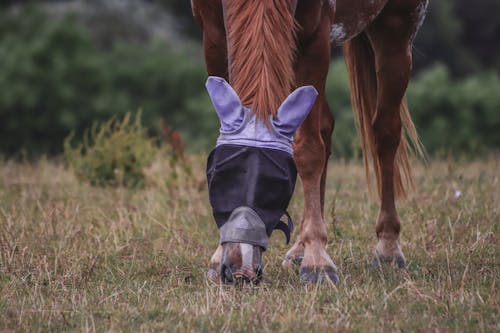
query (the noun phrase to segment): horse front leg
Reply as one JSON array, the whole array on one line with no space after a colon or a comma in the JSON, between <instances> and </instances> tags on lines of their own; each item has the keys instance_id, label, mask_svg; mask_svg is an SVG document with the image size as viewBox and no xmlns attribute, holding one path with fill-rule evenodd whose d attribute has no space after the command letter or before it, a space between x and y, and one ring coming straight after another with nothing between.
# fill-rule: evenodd
<instances>
[{"instance_id":1,"label":"horse front leg","mask_svg":"<svg viewBox=\"0 0 500 333\"><path fill-rule=\"evenodd\" d=\"M320 193L320 208L323 219L324 219L325 195L328 159L331 154L331 137L333 133L335 123L334 118L330 110L328 105L323 98L315 107L320 109L320 118L319 123L321 138L321 145L324 149L324 154L325 158L323 160L324 166L321 174L320 187L319 189ZM304 245L299 236L295 243L287 253L282 264L284 267L291 268L295 266L300 266L304 257ZM317 119L312 121L314 124L311 132L316 132ZM306 146L308 141L307 138L311 136L304 133L305 140L304 141ZM299 230L303 224L304 216L299 224ZM296 151L301 149L296 145ZM318 112L313 110L311 113ZM322 154L320 149L319 155Z\"/></svg>"},{"instance_id":2,"label":"horse front leg","mask_svg":"<svg viewBox=\"0 0 500 333\"><path fill-rule=\"evenodd\" d=\"M324 208L324 196L327 165L330 152L330 141L334 123L325 98L325 85L330 59L330 48L329 39L330 17L328 13L324 12L316 31L310 35L299 40L299 45L296 75L297 85L314 85L320 94L312 110L299 130L294 141L294 157L299 174L302 180L304 197L304 210L300 228L300 234L295 244L286 255L284 262L286 266L296 263L300 263L300 279L306 283L320 283L328 280L338 282L337 268L326 251L327 235L323 212Z\"/></svg>"},{"instance_id":3,"label":"horse front leg","mask_svg":"<svg viewBox=\"0 0 500 333\"><path fill-rule=\"evenodd\" d=\"M220 0L216 1L192 0L192 6L194 18L201 27L203 32L203 46L205 62L208 75L222 77L227 80L228 76L227 53L227 46L223 15L222 4ZM220 274L220 270L223 254L222 246L219 244L210 260L207 276L210 280L218 281Z\"/></svg>"},{"instance_id":4,"label":"horse front leg","mask_svg":"<svg viewBox=\"0 0 500 333\"><path fill-rule=\"evenodd\" d=\"M223 14L222 4L221 0L210 1L200 0L192 0L193 16L202 29L203 39L203 46L205 62L208 75L222 77L228 79L227 45Z\"/></svg>"}]
</instances>

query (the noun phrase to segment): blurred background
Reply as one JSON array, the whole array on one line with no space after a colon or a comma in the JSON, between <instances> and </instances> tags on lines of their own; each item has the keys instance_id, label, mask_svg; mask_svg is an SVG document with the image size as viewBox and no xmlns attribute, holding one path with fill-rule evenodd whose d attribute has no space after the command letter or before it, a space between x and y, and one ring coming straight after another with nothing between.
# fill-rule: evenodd
<instances>
[{"instance_id":1,"label":"blurred background","mask_svg":"<svg viewBox=\"0 0 500 333\"><path fill-rule=\"evenodd\" d=\"M203 62L200 31L191 18L190 2L186 0L68 0L27 1L2 0L0 4L0 153L3 157L54 155L62 153L64 139L73 131L79 136L96 121L104 121L115 115L142 110L142 121L153 136L161 134L160 119L180 132L188 151L208 150L213 146L218 130L218 123L204 88L206 74ZM414 45L414 77L406 96L422 140L431 156L461 155L475 157L499 151L500 144L500 0L431 0L428 16ZM337 120L333 141L335 158L359 157L359 145L350 104L347 76L340 49L334 51L328 82L328 95L331 108Z\"/></svg>"}]
</instances>

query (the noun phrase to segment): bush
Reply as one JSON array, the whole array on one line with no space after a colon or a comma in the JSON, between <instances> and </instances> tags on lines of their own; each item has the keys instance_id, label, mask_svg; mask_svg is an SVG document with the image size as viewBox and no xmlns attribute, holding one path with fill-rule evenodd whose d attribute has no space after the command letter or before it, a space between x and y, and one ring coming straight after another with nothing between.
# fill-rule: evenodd
<instances>
[{"instance_id":1,"label":"bush","mask_svg":"<svg viewBox=\"0 0 500 333\"><path fill-rule=\"evenodd\" d=\"M69 18L46 17L35 10L21 8L17 15L0 12L0 108L0 153L14 154L24 149L29 153L41 154L45 153L58 154L62 149L61 141L73 130L77 139L96 121L104 121L115 115L123 116L127 111L143 109L143 123L151 134L160 134L159 121L162 117L173 129L181 131L188 150L207 150L213 147L218 131L219 124L204 87L206 76L199 43L195 47L152 43L123 45L116 41L106 49L99 49L92 41L88 32ZM424 144L430 154L465 153L477 154L500 147L500 93L500 76L496 73L484 73L461 79L453 79L444 66L439 65L421 73L411 81L407 96L412 114ZM336 122L332 143L335 157L360 157L359 142L351 109L347 75L343 60L332 62L327 81L327 97Z\"/></svg>"},{"instance_id":2,"label":"bush","mask_svg":"<svg viewBox=\"0 0 500 333\"><path fill-rule=\"evenodd\" d=\"M357 157L361 156L360 141L358 137L355 125L355 120L351 105L349 84L349 80L344 61L336 61L331 64L327 79L326 92L327 99L331 110L335 118L335 127L332 139L332 156L337 157Z\"/></svg>"},{"instance_id":3,"label":"bush","mask_svg":"<svg viewBox=\"0 0 500 333\"><path fill-rule=\"evenodd\" d=\"M464 154L475 156L486 153L490 150L500 149L500 76L495 72L479 74L462 79L453 79L445 65L437 65L422 72L411 80L407 94L407 98L411 114L425 148L431 155L444 156L450 154ZM342 61L332 63L327 80L327 97L331 110L335 116L336 122L335 129L332 140L334 156L353 157L360 157L359 141L355 127L354 115L351 109L348 78L345 67Z\"/></svg>"},{"instance_id":4,"label":"bush","mask_svg":"<svg viewBox=\"0 0 500 333\"><path fill-rule=\"evenodd\" d=\"M143 119L145 125L152 133L159 134L159 118L164 118L168 124L177 129L181 128L188 142L200 142L196 146L206 148L206 135L217 132L218 125L216 116L209 107L204 86L206 75L199 47L173 45L154 43L144 45L122 44L118 41L107 49L99 49L92 41L89 34L70 17L63 18L47 17L33 8L28 8L15 15L0 12L0 93L0 151L9 154L14 154L24 148L27 152L57 154L61 152L63 139L73 130L77 138L96 121L104 121L114 115L121 115L140 108L144 110ZM202 101L205 107L199 107Z\"/></svg>"},{"instance_id":5,"label":"bush","mask_svg":"<svg viewBox=\"0 0 500 333\"><path fill-rule=\"evenodd\" d=\"M131 114L127 113L122 119L114 117L101 125L94 124L90 130L86 131L82 142L74 148L71 146L72 134L64 141L64 152L66 160L80 180L88 182L93 185L104 186L116 186L139 187L144 185L144 169L152 164L159 150L152 139L148 137L146 129L141 124L141 116L139 112L133 120Z\"/></svg>"},{"instance_id":6,"label":"bush","mask_svg":"<svg viewBox=\"0 0 500 333\"><path fill-rule=\"evenodd\" d=\"M485 152L489 149L498 149L500 145L500 88L500 76L495 73L485 73L459 80L453 80L450 76L448 70L442 65L438 65L423 72L411 83L408 93L408 101L413 117L422 140L428 151L438 155L445 155L449 153L465 153L469 155L477 155Z\"/></svg>"}]
</instances>

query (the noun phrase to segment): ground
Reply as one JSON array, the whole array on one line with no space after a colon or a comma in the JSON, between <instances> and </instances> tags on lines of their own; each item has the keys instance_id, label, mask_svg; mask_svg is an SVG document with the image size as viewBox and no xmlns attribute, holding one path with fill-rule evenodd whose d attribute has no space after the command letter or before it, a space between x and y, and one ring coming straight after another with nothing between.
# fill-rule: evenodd
<instances>
[{"instance_id":1,"label":"ground","mask_svg":"<svg viewBox=\"0 0 500 333\"><path fill-rule=\"evenodd\" d=\"M265 277L261 286L238 288L209 283L205 278L208 261L217 243L217 230L210 214L203 170L204 156L190 156L188 165L192 173L181 170L174 175L167 164L158 163L148 171L148 183L143 189L98 188L79 182L62 163L45 159L35 163L0 162L0 330L33 331L145 331L158 330L188 332L204 331L267 332L281 331L292 332L353 331L500 332L500 311L499 276L500 158L494 157L479 161L432 161L416 168L417 192L398 204L402 223L402 245L408 261L407 271L386 268L371 270L366 268L375 242L374 226L378 205L367 193L362 166L353 162L331 161L329 173L326 214L329 235L327 251L338 266L341 280L339 285L304 286L300 283L296 269L288 271L280 266L287 249L282 233L273 234L269 249L264 255ZM298 190L290 207L291 216L298 222L303 199Z\"/></svg>"}]
</instances>

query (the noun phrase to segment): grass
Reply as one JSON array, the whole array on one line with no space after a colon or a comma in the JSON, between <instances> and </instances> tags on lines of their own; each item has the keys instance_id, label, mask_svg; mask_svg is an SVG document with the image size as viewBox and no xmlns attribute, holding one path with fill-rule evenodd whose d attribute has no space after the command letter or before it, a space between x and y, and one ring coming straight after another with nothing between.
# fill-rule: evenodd
<instances>
[{"instance_id":1,"label":"grass","mask_svg":"<svg viewBox=\"0 0 500 333\"><path fill-rule=\"evenodd\" d=\"M406 272L390 268L371 270L365 268L375 244L374 226L378 205L366 192L362 167L356 163L331 162L328 182L326 216L329 234L328 251L339 268L342 282L337 286L305 286L300 283L296 270L287 271L279 265L287 249L283 235L276 233L265 256L265 280L260 287L231 288L209 283L204 279L208 262L217 242L217 232L210 213L204 179L204 156L190 156L193 177L179 170L174 177L168 163L157 163L148 172L148 184L144 189L98 188L79 183L69 170L57 162L44 160L31 164L0 161L0 330L33 331L148 331L315 332L417 331L424 332L500 332L500 295L498 291L499 277L500 160L496 158L471 162L437 161L416 169L418 192L398 204L403 225L402 245L409 264ZM298 190L289 210L296 221L300 219L302 196Z\"/></svg>"}]
</instances>

